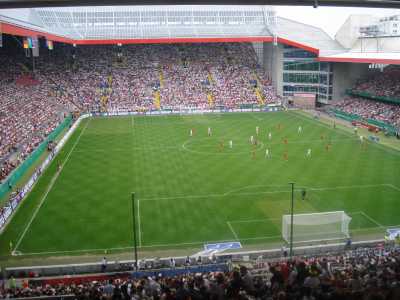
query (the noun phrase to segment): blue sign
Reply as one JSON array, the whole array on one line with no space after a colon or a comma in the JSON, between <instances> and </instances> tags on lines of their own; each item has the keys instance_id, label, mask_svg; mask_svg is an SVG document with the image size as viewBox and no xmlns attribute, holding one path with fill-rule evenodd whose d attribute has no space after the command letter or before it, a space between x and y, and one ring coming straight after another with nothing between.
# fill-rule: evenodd
<instances>
[{"instance_id":1,"label":"blue sign","mask_svg":"<svg viewBox=\"0 0 400 300\"><path fill-rule=\"evenodd\" d=\"M222 251L230 249L241 249L242 247L241 243L239 242L226 242L224 243L205 244L204 246L204 250L209 251Z\"/></svg>"},{"instance_id":2,"label":"blue sign","mask_svg":"<svg viewBox=\"0 0 400 300\"><path fill-rule=\"evenodd\" d=\"M392 229L387 229L387 236L389 239L390 240L395 240L398 235L400 235L400 228L394 228Z\"/></svg>"}]
</instances>

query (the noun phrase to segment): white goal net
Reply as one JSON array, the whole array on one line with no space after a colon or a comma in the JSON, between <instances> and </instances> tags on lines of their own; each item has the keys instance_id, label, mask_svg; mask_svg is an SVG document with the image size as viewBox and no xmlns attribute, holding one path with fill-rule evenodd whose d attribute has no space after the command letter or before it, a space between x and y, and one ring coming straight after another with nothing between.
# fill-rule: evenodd
<instances>
[{"instance_id":1,"label":"white goal net","mask_svg":"<svg viewBox=\"0 0 400 300\"><path fill-rule=\"evenodd\" d=\"M349 237L349 225L351 218L343 211L337 211L333 212L314 213L300 214L293 214L293 242L297 243L330 240L343 239ZM291 215L283 215L282 220L282 236L285 241L290 242L291 219Z\"/></svg>"}]
</instances>

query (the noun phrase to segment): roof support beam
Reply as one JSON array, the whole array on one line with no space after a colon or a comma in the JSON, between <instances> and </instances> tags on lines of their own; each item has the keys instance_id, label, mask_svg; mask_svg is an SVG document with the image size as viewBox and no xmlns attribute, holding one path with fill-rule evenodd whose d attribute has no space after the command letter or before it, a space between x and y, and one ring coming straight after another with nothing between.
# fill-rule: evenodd
<instances>
[{"instance_id":1,"label":"roof support beam","mask_svg":"<svg viewBox=\"0 0 400 300\"><path fill-rule=\"evenodd\" d=\"M209 4L216 5L220 4L223 5L288 5L315 6L315 0L25 0L0 0L0 8L18 8L41 7L79 6L94 6L117 5L192 5L205 5ZM342 6L390 8L399 8L400 6L399 0L377 0L373 1L369 0L318 0L318 6Z\"/></svg>"}]
</instances>

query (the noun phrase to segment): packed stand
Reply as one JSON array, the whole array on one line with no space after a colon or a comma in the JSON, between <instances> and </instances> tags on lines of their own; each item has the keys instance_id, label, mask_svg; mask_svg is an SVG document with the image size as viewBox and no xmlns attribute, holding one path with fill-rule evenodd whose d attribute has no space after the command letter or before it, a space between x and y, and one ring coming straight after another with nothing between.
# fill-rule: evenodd
<instances>
[{"instance_id":1,"label":"packed stand","mask_svg":"<svg viewBox=\"0 0 400 300\"><path fill-rule=\"evenodd\" d=\"M334 105L335 108L346 113L360 116L365 119L371 119L387 123L397 128L400 128L400 105L384 103L367 99L354 97L346 97L345 99L339 102Z\"/></svg>"},{"instance_id":2,"label":"packed stand","mask_svg":"<svg viewBox=\"0 0 400 300\"><path fill-rule=\"evenodd\" d=\"M351 250L339 255L316 257L299 257L292 260L280 260L273 262L260 258L251 266L241 266L233 267L232 271L226 272L197 273L168 277L160 276L146 276L142 278L130 278L126 275L116 275L107 280L74 282L69 284L34 284L38 281L26 281L21 286L17 287L14 279L9 280L7 286L1 290L1 297L39 297L45 295L75 295L75 299L211 299L262 299L307 300L319 299L326 300L342 299L375 300L395 300L400 299L400 249L390 248L378 248Z\"/></svg>"},{"instance_id":3,"label":"packed stand","mask_svg":"<svg viewBox=\"0 0 400 300\"><path fill-rule=\"evenodd\" d=\"M366 78L360 79L353 88L354 91L365 92L375 96L394 98L400 98L400 67L395 65L391 65L384 68L382 72L377 72L370 76Z\"/></svg>"},{"instance_id":4,"label":"packed stand","mask_svg":"<svg viewBox=\"0 0 400 300\"><path fill-rule=\"evenodd\" d=\"M67 112L99 112L144 111L163 108L168 109L177 109L188 108L207 109L219 106L230 108L237 108L244 104L260 104L260 94L265 103L273 103L276 99L271 83L264 75L257 63L255 51L249 43L216 43L210 44L133 45L115 46L90 46L74 47L70 45L57 44L54 50L40 49L40 56L35 58L35 65L32 64L32 58L27 58L21 49L10 51L2 50L0 60L0 181L4 180L17 165L31 153L62 120ZM257 97L256 88L261 92Z\"/></svg>"},{"instance_id":5,"label":"packed stand","mask_svg":"<svg viewBox=\"0 0 400 300\"><path fill-rule=\"evenodd\" d=\"M41 84L35 80L27 80L28 76L18 82L23 75L14 68L11 60L7 57L1 57L0 64L8 69L1 69L0 74L0 167L0 183L4 180L12 170L16 167L51 133L64 118L65 107L59 103L57 99L51 95L51 90L47 84ZM26 85L23 83L30 83Z\"/></svg>"},{"instance_id":6,"label":"packed stand","mask_svg":"<svg viewBox=\"0 0 400 300\"><path fill-rule=\"evenodd\" d=\"M187 107L205 109L215 105L236 108L243 104L260 104L255 91L255 87L259 88L265 103L275 103L276 99L272 84L265 76L257 62L255 50L249 43L214 43L208 44L135 45L105 46L63 47L39 58L38 69L42 80L53 87L62 103L84 111L137 111L163 108L178 109ZM159 94L159 108L156 104L156 94ZM214 99L211 105L208 94Z\"/></svg>"}]
</instances>

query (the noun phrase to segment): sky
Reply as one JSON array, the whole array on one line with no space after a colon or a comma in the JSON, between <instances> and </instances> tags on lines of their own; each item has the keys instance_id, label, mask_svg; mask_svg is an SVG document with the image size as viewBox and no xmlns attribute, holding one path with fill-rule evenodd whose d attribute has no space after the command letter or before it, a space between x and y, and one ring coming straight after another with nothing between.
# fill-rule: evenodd
<instances>
[{"instance_id":1,"label":"sky","mask_svg":"<svg viewBox=\"0 0 400 300\"><path fill-rule=\"evenodd\" d=\"M381 16L400 14L400 9L385 9L371 8L327 7L320 7L316 8L310 7L280 6L275 6L275 10L278 16L298 21L303 23L320 27L332 37L334 36L340 27L346 20L349 15L354 14L369 14Z\"/></svg>"}]
</instances>

